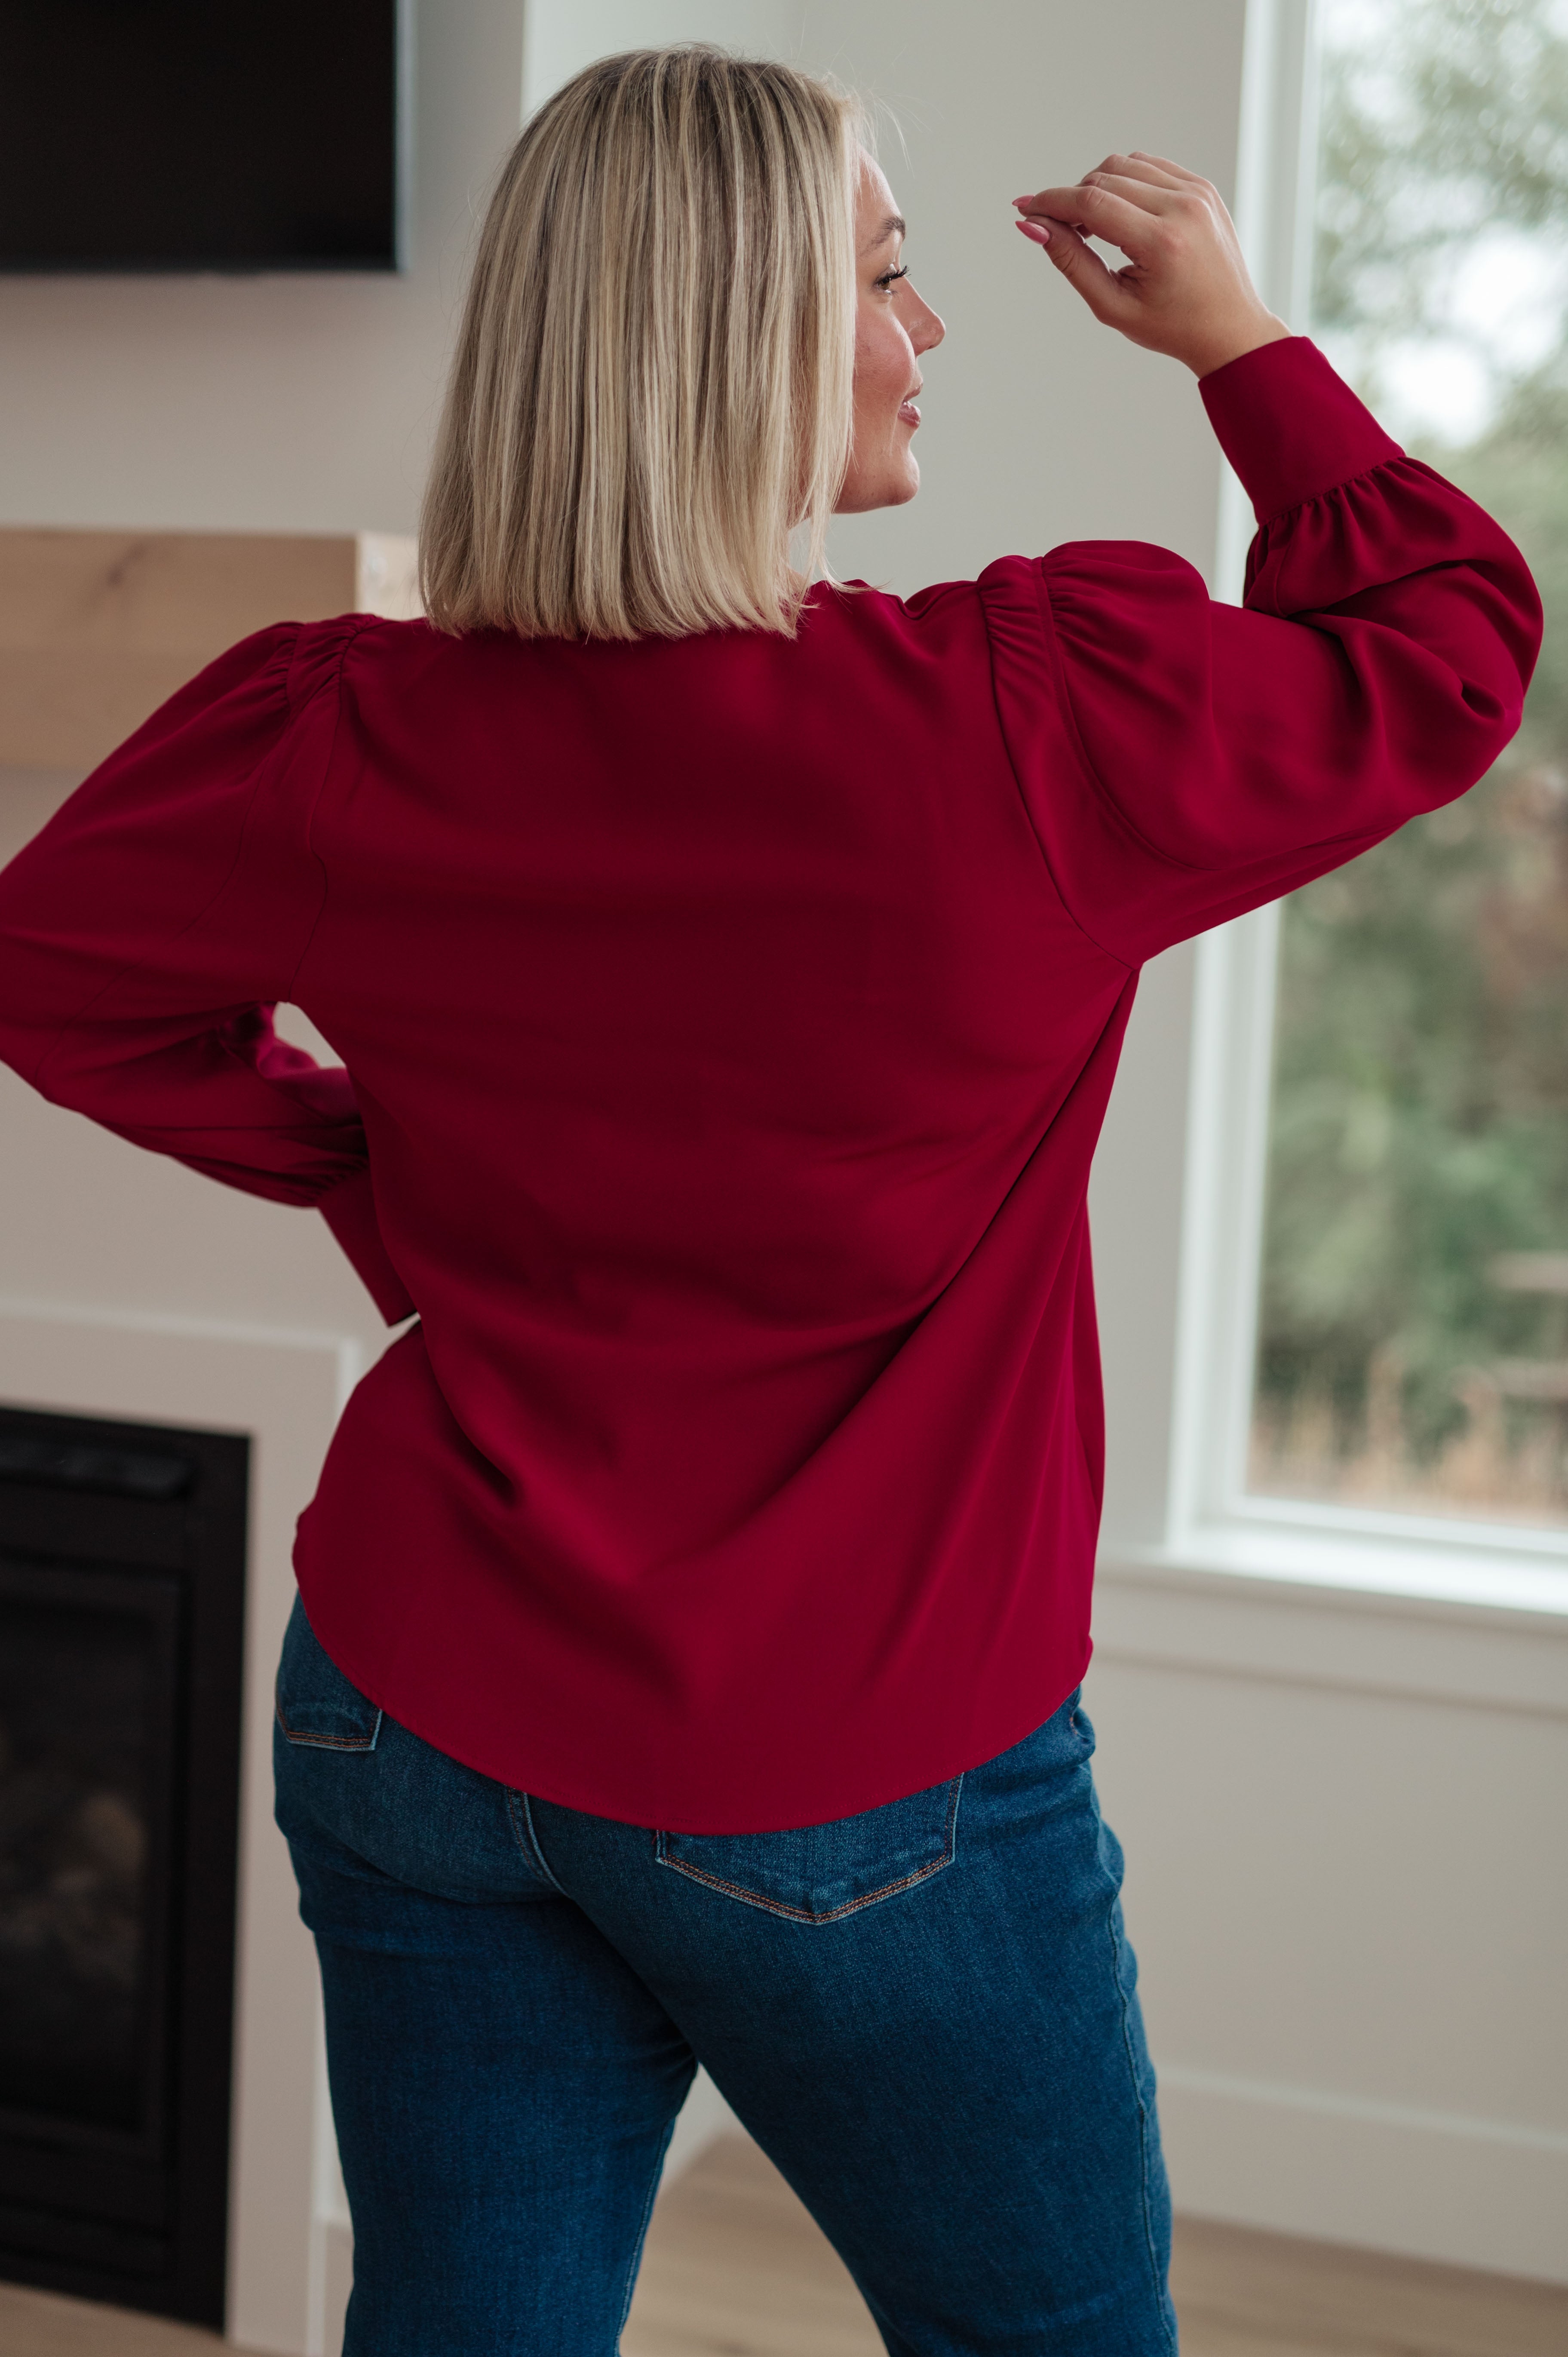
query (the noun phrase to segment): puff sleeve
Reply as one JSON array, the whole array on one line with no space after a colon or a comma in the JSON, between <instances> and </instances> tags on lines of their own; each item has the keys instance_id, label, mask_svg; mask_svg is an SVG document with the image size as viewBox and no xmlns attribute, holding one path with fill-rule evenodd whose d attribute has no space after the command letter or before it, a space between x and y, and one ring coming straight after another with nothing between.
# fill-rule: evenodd
<instances>
[{"instance_id":1,"label":"puff sleeve","mask_svg":"<svg viewBox=\"0 0 1568 2357\"><path fill-rule=\"evenodd\" d=\"M340 659L354 625L280 626L240 642L177 693L91 775L0 876L0 1057L49 1100L233 1187L281 1202L320 1207L389 1322L413 1309L376 1227L364 1132L349 1077L278 1039L272 1022L308 943L325 887L309 848L310 814L331 754Z\"/></svg>"},{"instance_id":2,"label":"puff sleeve","mask_svg":"<svg viewBox=\"0 0 1568 2357\"><path fill-rule=\"evenodd\" d=\"M1211 600L1197 570L1171 553L1141 544L1074 543L1039 560L1004 559L982 576L999 710L1026 805L1059 891L1086 933L1129 963L1302 885L1475 784L1515 733L1541 636L1541 605L1525 563L1506 534L1463 493L1398 448L1306 339L1286 339L1247 355L1201 381L1208 414L1258 514L1242 608Z\"/></svg>"}]
</instances>

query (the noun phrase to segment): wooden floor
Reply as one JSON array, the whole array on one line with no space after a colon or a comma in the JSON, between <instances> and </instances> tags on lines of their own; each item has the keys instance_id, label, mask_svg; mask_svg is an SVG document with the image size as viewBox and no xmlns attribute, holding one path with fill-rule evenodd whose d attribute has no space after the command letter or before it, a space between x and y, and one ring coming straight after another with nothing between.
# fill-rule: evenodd
<instances>
[{"instance_id":1,"label":"wooden floor","mask_svg":"<svg viewBox=\"0 0 1568 2357\"><path fill-rule=\"evenodd\" d=\"M1568 2290L1375 2255L1345 2248L1185 2220L1178 2222L1173 2278L1185 2357L1563 2357L1568 2351ZM770 2166L745 2138L728 2136L714 2145L660 2198L637 2296L622 2343L625 2357L881 2357L882 2344L842 2265ZM4 2357L216 2357L227 2345L209 2334L113 2309L0 2285L0 2351Z\"/></svg>"}]
</instances>

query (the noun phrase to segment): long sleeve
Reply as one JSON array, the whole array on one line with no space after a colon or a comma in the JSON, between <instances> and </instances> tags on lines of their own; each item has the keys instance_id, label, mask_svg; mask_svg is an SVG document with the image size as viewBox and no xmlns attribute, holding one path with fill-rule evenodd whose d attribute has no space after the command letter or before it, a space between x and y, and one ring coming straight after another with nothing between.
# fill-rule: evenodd
<instances>
[{"instance_id":1,"label":"long sleeve","mask_svg":"<svg viewBox=\"0 0 1568 2357\"><path fill-rule=\"evenodd\" d=\"M344 625L302 630L285 625L242 641L180 691L97 770L0 877L0 1056L47 1098L231 1186L279 1201L319 1207L389 1320L413 1308L381 1243L371 1196L366 1141L348 1073L322 1066L275 1037L272 1009L289 991L318 914L325 882L309 849L309 818L331 753Z\"/></svg>"},{"instance_id":2,"label":"long sleeve","mask_svg":"<svg viewBox=\"0 0 1568 2357\"><path fill-rule=\"evenodd\" d=\"M1520 553L1480 508L1392 442L1309 342L1294 338L1262 348L1203 380L1201 390L1215 431L1253 501L1260 527L1251 553L1243 608L1211 601L1197 571L1171 553L1140 544L1070 544L1040 560L1007 559L983 576L999 708L1026 802L1058 888L1086 934L1129 963L1294 888L1471 787L1514 735L1541 636L1540 599Z\"/></svg>"}]
</instances>

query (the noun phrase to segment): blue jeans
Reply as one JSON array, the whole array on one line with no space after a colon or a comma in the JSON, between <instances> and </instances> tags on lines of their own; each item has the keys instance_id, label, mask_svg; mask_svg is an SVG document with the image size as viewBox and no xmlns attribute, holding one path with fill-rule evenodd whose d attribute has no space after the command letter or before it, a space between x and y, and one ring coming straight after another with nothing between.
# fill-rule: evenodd
<instances>
[{"instance_id":1,"label":"blue jeans","mask_svg":"<svg viewBox=\"0 0 1568 2357\"><path fill-rule=\"evenodd\" d=\"M1165 2286L1170 2220L1153 2091L1118 1896L1122 1854L1099 1813L1089 1764L1094 1736L1075 1695L1026 1740L958 1779L859 1815L803 1830L737 1836L661 1834L540 1801L456 1763L376 1710L328 1661L296 1603L278 1676L277 1806L320 1957L335 2117L356 2238L347 2357L612 2357L628 2305L663 2155L698 2058L841 2253L895 2357L1171 2356L1176 2333Z\"/></svg>"}]
</instances>

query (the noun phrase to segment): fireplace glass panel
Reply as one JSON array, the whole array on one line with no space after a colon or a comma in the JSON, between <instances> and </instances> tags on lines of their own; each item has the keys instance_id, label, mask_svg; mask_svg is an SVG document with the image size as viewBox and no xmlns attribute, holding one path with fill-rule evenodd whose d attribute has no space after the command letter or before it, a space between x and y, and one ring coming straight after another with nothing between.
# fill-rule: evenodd
<instances>
[{"instance_id":1,"label":"fireplace glass panel","mask_svg":"<svg viewBox=\"0 0 1568 2357\"><path fill-rule=\"evenodd\" d=\"M221 2328L225 2315L235 1876L249 1442L243 1437L0 1405L0 2277Z\"/></svg>"},{"instance_id":2,"label":"fireplace glass panel","mask_svg":"<svg viewBox=\"0 0 1568 2357\"><path fill-rule=\"evenodd\" d=\"M12 1561L0 1569L0 2106L25 2133L113 2143L156 2134L165 2055L162 1991L166 1937L169 1775L178 1582L158 1574L34 1570Z\"/></svg>"}]
</instances>

